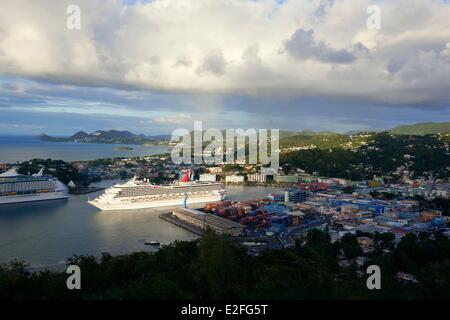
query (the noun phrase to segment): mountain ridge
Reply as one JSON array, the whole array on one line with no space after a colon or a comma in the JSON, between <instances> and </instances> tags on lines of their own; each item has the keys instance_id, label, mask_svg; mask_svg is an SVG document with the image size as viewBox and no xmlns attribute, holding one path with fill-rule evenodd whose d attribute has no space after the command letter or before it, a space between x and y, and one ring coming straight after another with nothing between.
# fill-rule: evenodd
<instances>
[{"instance_id":1,"label":"mountain ridge","mask_svg":"<svg viewBox=\"0 0 450 320\"><path fill-rule=\"evenodd\" d=\"M450 133L450 122L422 122L424 123L419 123L407 125L403 125L392 128L389 132L393 134L404 135L416 135L437 134Z\"/></svg>"},{"instance_id":2,"label":"mountain ridge","mask_svg":"<svg viewBox=\"0 0 450 320\"><path fill-rule=\"evenodd\" d=\"M450 133L450 122L425 122L398 126L391 129L377 131L373 130L369 131L351 131L344 133L340 133L329 131L314 131L309 129L305 129L300 131L280 130L280 138L289 140L302 139L300 138L310 139L316 137L325 137L330 136L341 137L353 135L360 135L377 132L387 132L396 135L416 135L441 134ZM38 136L39 140L55 142L75 142L98 143L105 143L152 144L156 142L166 142L170 141L171 135L159 135L149 136L142 134L134 134L129 131L111 130L98 130L91 133L80 131L68 137L53 137L44 133Z\"/></svg>"},{"instance_id":3,"label":"mountain ridge","mask_svg":"<svg viewBox=\"0 0 450 320\"><path fill-rule=\"evenodd\" d=\"M91 133L87 133L84 131L79 131L71 136L65 137L53 137L48 135L44 133L38 136L39 139L43 141L58 142L71 142L94 143L121 144L139 144L137 145L152 144L170 141L170 135L162 135L148 136L141 134L135 134L128 131L110 130L98 130Z\"/></svg>"}]
</instances>

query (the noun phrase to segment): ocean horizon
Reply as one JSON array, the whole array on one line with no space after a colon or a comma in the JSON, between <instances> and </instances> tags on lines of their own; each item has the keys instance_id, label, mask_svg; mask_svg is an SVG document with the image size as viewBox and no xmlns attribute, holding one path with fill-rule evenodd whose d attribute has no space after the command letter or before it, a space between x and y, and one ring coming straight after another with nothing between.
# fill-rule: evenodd
<instances>
[{"instance_id":1,"label":"ocean horizon","mask_svg":"<svg viewBox=\"0 0 450 320\"><path fill-rule=\"evenodd\" d=\"M37 136L27 135L0 135L0 163L14 163L31 160L36 158L69 161L84 161L104 158L123 157L131 157L160 154L168 152L169 148L161 145L155 146L134 145L126 144L109 144L70 142L53 142L40 140ZM118 147L128 147L133 150L114 150Z\"/></svg>"}]
</instances>

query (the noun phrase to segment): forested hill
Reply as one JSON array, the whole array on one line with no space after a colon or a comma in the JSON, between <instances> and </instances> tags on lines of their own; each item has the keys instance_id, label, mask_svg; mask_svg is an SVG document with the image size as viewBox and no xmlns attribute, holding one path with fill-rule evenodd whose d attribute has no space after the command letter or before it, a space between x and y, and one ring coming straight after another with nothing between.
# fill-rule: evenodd
<instances>
[{"instance_id":1,"label":"forested hill","mask_svg":"<svg viewBox=\"0 0 450 320\"><path fill-rule=\"evenodd\" d=\"M402 167L413 173L413 177L425 175L426 176L444 179L448 179L449 175L450 162L449 143L450 135L441 136L437 135L395 135L385 132L373 134L361 134L352 136L342 135L316 136L305 137L295 136L282 140L281 146L280 164L284 166L286 171L299 168L309 173L315 172L324 176L337 177L355 180L371 179L375 175L381 176L394 174Z\"/></svg>"},{"instance_id":2,"label":"forested hill","mask_svg":"<svg viewBox=\"0 0 450 320\"><path fill-rule=\"evenodd\" d=\"M399 126L394 128L390 130L391 133L399 135L416 135L437 134L441 134L450 133L450 122L427 122L425 123L421 123L410 125Z\"/></svg>"},{"instance_id":3,"label":"forested hill","mask_svg":"<svg viewBox=\"0 0 450 320\"><path fill-rule=\"evenodd\" d=\"M304 146L310 144L322 145L324 148L341 146L346 143L350 142L355 143L369 141L372 136L382 132L382 131L366 131L350 132L343 134L330 131L320 131L316 132L311 130L305 130L301 131L280 131L280 135L281 141L284 146ZM450 122L428 122L424 123L419 123L399 126L383 131L394 135L413 135L421 136L425 135L450 134Z\"/></svg>"}]
</instances>

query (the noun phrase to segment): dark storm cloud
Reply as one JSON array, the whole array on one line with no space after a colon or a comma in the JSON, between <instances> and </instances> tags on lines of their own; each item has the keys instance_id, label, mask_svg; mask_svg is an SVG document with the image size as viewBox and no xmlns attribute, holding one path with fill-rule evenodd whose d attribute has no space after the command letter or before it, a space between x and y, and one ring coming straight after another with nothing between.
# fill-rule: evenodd
<instances>
[{"instance_id":1,"label":"dark storm cloud","mask_svg":"<svg viewBox=\"0 0 450 320\"><path fill-rule=\"evenodd\" d=\"M118 116L111 114L88 114L90 115L66 112L46 112L19 110L8 110L8 112L0 111L3 115L0 118L0 134L37 134L44 133L56 135L65 135L72 134L80 130L91 132L98 130L107 130L111 129L124 130L129 130L135 133L154 134L167 133L173 130L171 126L138 117L126 116Z\"/></svg>"},{"instance_id":2,"label":"dark storm cloud","mask_svg":"<svg viewBox=\"0 0 450 320\"><path fill-rule=\"evenodd\" d=\"M198 70L198 74L208 73L212 74L216 76L222 76L224 73L225 68L227 63L226 62L224 58L223 53L219 50L210 53L205 57L204 58L202 65Z\"/></svg>"},{"instance_id":3,"label":"dark storm cloud","mask_svg":"<svg viewBox=\"0 0 450 320\"><path fill-rule=\"evenodd\" d=\"M298 59L312 59L327 63L348 64L356 60L356 56L352 53L345 49L336 49L332 48L322 41L316 41L314 37L314 30L305 30L300 28L292 35L290 39L285 42L285 49L290 55Z\"/></svg>"}]
</instances>

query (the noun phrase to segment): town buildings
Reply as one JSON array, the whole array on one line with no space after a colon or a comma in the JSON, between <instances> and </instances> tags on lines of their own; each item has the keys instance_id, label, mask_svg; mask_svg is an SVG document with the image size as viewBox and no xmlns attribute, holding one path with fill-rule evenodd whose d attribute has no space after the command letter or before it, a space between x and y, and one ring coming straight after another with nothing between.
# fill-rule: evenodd
<instances>
[{"instance_id":1,"label":"town buildings","mask_svg":"<svg viewBox=\"0 0 450 320\"><path fill-rule=\"evenodd\" d=\"M199 176L199 180L203 182L216 182L217 180L217 176L214 174L200 174Z\"/></svg>"},{"instance_id":2,"label":"town buildings","mask_svg":"<svg viewBox=\"0 0 450 320\"><path fill-rule=\"evenodd\" d=\"M265 174L255 173L253 174L248 174L247 177L248 182L265 183L267 180L267 176Z\"/></svg>"},{"instance_id":3,"label":"town buildings","mask_svg":"<svg viewBox=\"0 0 450 320\"><path fill-rule=\"evenodd\" d=\"M243 183L244 181L244 176L234 175L229 175L225 176L225 182L228 183Z\"/></svg>"}]
</instances>

